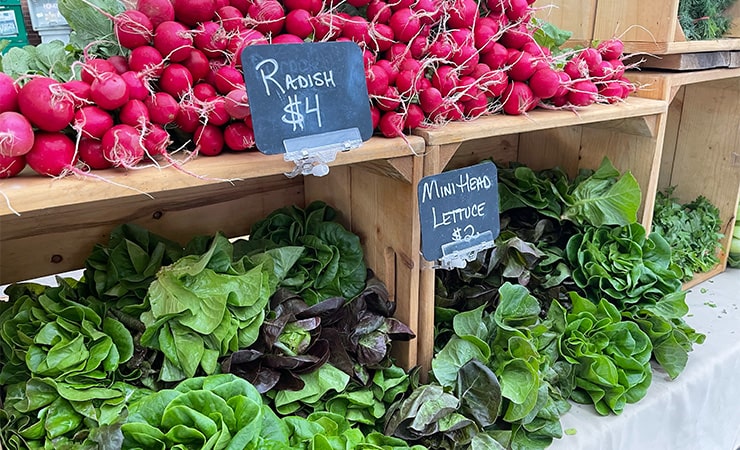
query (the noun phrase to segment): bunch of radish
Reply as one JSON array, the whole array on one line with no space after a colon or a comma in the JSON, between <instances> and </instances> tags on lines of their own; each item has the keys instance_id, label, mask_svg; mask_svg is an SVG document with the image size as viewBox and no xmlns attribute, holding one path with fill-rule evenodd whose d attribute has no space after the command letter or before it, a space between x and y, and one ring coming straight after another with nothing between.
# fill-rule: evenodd
<instances>
[{"instance_id":1,"label":"bunch of radish","mask_svg":"<svg viewBox=\"0 0 740 450\"><path fill-rule=\"evenodd\" d=\"M394 137L416 127L429 126L496 113L523 114L538 106L548 108L579 108L598 102L614 102L629 96L634 87L625 77L621 42L616 38L591 47L554 57L534 40L533 0L189 0L138 0L135 8L111 17L122 55L106 59L87 58L79 63L77 78L63 83L42 76L16 81L0 77L0 177L13 176L27 164L39 174L55 176L78 169L130 168L163 160L170 164L176 163L169 155L176 142L190 142L191 154L216 155L225 150L242 151L255 148L251 117L239 56L244 46L314 41L351 40L363 49L366 77L374 128L383 136Z\"/></svg>"}]
</instances>

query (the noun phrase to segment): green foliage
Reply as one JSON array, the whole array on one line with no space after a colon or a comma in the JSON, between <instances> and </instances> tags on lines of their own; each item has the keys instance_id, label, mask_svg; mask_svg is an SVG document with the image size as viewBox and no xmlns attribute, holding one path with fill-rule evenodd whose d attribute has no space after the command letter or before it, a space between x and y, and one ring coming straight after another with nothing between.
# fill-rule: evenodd
<instances>
[{"instance_id":1,"label":"green foliage","mask_svg":"<svg viewBox=\"0 0 740 450\"><path fill-rule=\"evenodd\" d=\"M736 0L680 0L678 14L679 18L679 22L688 40L701 40L718 39L728 32L732 24L732 19L725 12Z\"/></svg>"},{"instance_id":2,"label":"green foliage","mask_svg":"<svg viewBox=\"0 0 740 450\"><path fill-rule=\"evenodd\" d=\"M673 195L674 187L670 187L664 192L657 192L653 218L653 231L663 236L671 247L671 259L682 271L682 280L687 281L693 278L694 274L708 271L719 264L719 255L721 248L721 221L719 209L715 206L703 195L690 202L681 204Z\"/></svg>"}]
</instances>

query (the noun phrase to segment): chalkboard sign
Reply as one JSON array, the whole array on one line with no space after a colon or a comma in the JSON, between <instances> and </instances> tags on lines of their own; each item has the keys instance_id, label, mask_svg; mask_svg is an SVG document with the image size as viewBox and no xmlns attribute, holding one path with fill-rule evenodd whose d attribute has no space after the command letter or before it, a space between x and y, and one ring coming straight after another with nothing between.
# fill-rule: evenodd
<instances>
[{"instance_id":1,"label":"chalkboard sign","mask_svg":"<svg viewBox=\"0 0 740 450\"><path fill-rule=\"evenodd\" d=\"M362 53L357 43L347 41L246 46L241 57L249 105L251 110L256 146L263 153L274 154L300 150L306 147L324 148L344 139L346 130L351 130L350 136L360 142L371 138L373 131Z\"/></svg>"},{"instance_id":2,"label":"chalkboard sign","mask_svg":"<svg viewBox=\"0 0 740 450\"><path fill-rule=\"evenodd\" d=\"M454 253L462 253L471 248L490 248L500 231L498 186L496 165L488 161L476 165L422 178L418 185L418 198L423 256L427 261L443 260Z\"/></svg>"}]
</instances>

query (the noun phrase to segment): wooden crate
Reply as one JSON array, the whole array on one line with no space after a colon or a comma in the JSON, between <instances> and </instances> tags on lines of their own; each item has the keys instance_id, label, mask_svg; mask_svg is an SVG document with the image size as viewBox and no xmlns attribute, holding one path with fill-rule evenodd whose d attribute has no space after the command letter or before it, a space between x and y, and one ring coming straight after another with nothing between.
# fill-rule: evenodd
<instances>
[{"instance_id":1,"label":"wooden crate","mask_svg":"<svg viewBox=\"0 0 740 450\"><path fill-rule=\"evenodd\" d=\"M489 158L499 163L518 161L538 170L560 166L571 176L575 176L580 168L597 168L606 155L620 171L630 170L642 187L643 201L640 216L640 221L649 228L653 209L664 133L666 102L631 97L626 103L615 105L593 105L578 112L535 110L525 116L488 116L469 122L454 122L437 129L415 131L427 142L424 166L424 176L437 174L445 170L468 166ZM428 373L433 355L434 327L434 300L435 270L432 263L422 260L419 301L418 360L424 374Z\"/></svg>"},{"instance_id":2,"label":"wooden crate","mask_svg":"<svg viewBox=\"0 0 740 450\"><path fill-rule=\"evenodd\" d=\"M644 97L669 101L666 132L659 176L659 189L676 186L674 194L680 201L689 202L702 195L719 208L724 237L721 246L720 263L711 271L697 275L683 286L687 289L724 271L726 267L740 191L740 91L740 69L735 68L683 73L639 72L627 74L630 79L646 86L637 93Z\"/></svg>"},{"instance_id":3,"label":"wooden crate","mask_svg":"<svg viewBox=\"0 0 740 450\"><path fill-rule=\"evenodd\" d=\"M687 41L678 20L679 0L646 1L634 0L598 0L597 4L593 35L593 40L603 40L615 37L621 38L625 45L625 51L629 53L642 52L659 55L685 53L740 50L740 39L732 39L740 36L740 8L736 5L729 11L735 18L735 26L727 38L717 40L697 41Z\"/></svg>"},{"instance_id":4,"label":"wooden crate","mask_svg":"<svg viewBox=\"0 0 740 450\"><path fill-rule=\"evenodd\" d=\"M183 242L198 234L211 234L219 230L230 236L244 236L254 222L280 207L292 205L304 206L314 200L324 200L339 211L343 224L360 236L368 264L386 284L397 302L397 317L415 330L417 318L420 243L415 188L423 172L424 141L413 136L406 140L373 138L357 149L339 154L327 176L287 178L284 174L294 167L279 155L268 156L258 153L227 154L199 158L187 164L187 169L211 179L199 179L172 168L159 170L152 168L122 172L114 170L95 172L109 181L69 177L57 180L30 174L0 181L0 190L7 198L12 210L4 202L0 202L0 285L80 269L95 244L107 242L110 231L121 223L136 223L164 236ZM400 364L410 367L416 364L416 343L397 346L394 350ZM215 179L234 179L227 182Z\"/></svg>"},{"instance_id":5,"label":"wooden crate","mask_svg":"<svg viewBox=\"0 0 740 450\"><path fill-rule=\"evenodd\" d=\"M572 34L567 46L574 46L579 45L586 46L592 41L596 10L597 0L558 0L546 1L540 0L534 5L537 9L535 15L538 18L549 22L566 31L570 31ZM575 11L579 12L576 14L572 13Z\"/></svg>"}]
</instances>

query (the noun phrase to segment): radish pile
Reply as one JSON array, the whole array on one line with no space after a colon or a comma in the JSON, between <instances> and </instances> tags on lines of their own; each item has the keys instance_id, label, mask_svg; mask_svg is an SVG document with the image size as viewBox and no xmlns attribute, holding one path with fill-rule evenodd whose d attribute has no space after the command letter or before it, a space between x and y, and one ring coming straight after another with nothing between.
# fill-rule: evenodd
<instances>
[{"instance_id":1,"label":"radish pile","mask_svg":"<svg viewBox=\"0 0 740 450\"><path fill-rule=\"evenodd\" d=\"M597 102L614 102L627 97L635 88L625 77L621 42L614 38L596 46L555 56L535 41L532 0L348 0L337 3L327 0L139 0L135 8L110 17L123 54L105 59L88 57L77 66L78 79L62 82L41 76L14 81L0 72L0 178L17 174L27 164L38 173L56 177L78 169L135 168L143 162L177 164L168 154L177 142L192 142L193 153L212 156L225 150L242 151L254 148L254 136L240 62L241 50L248 45L352 40L362 48L374 128L387 137L396 137L411 129L498 113L523 114L535 108L578 108Z\"/></svg>"}]
</instances>

